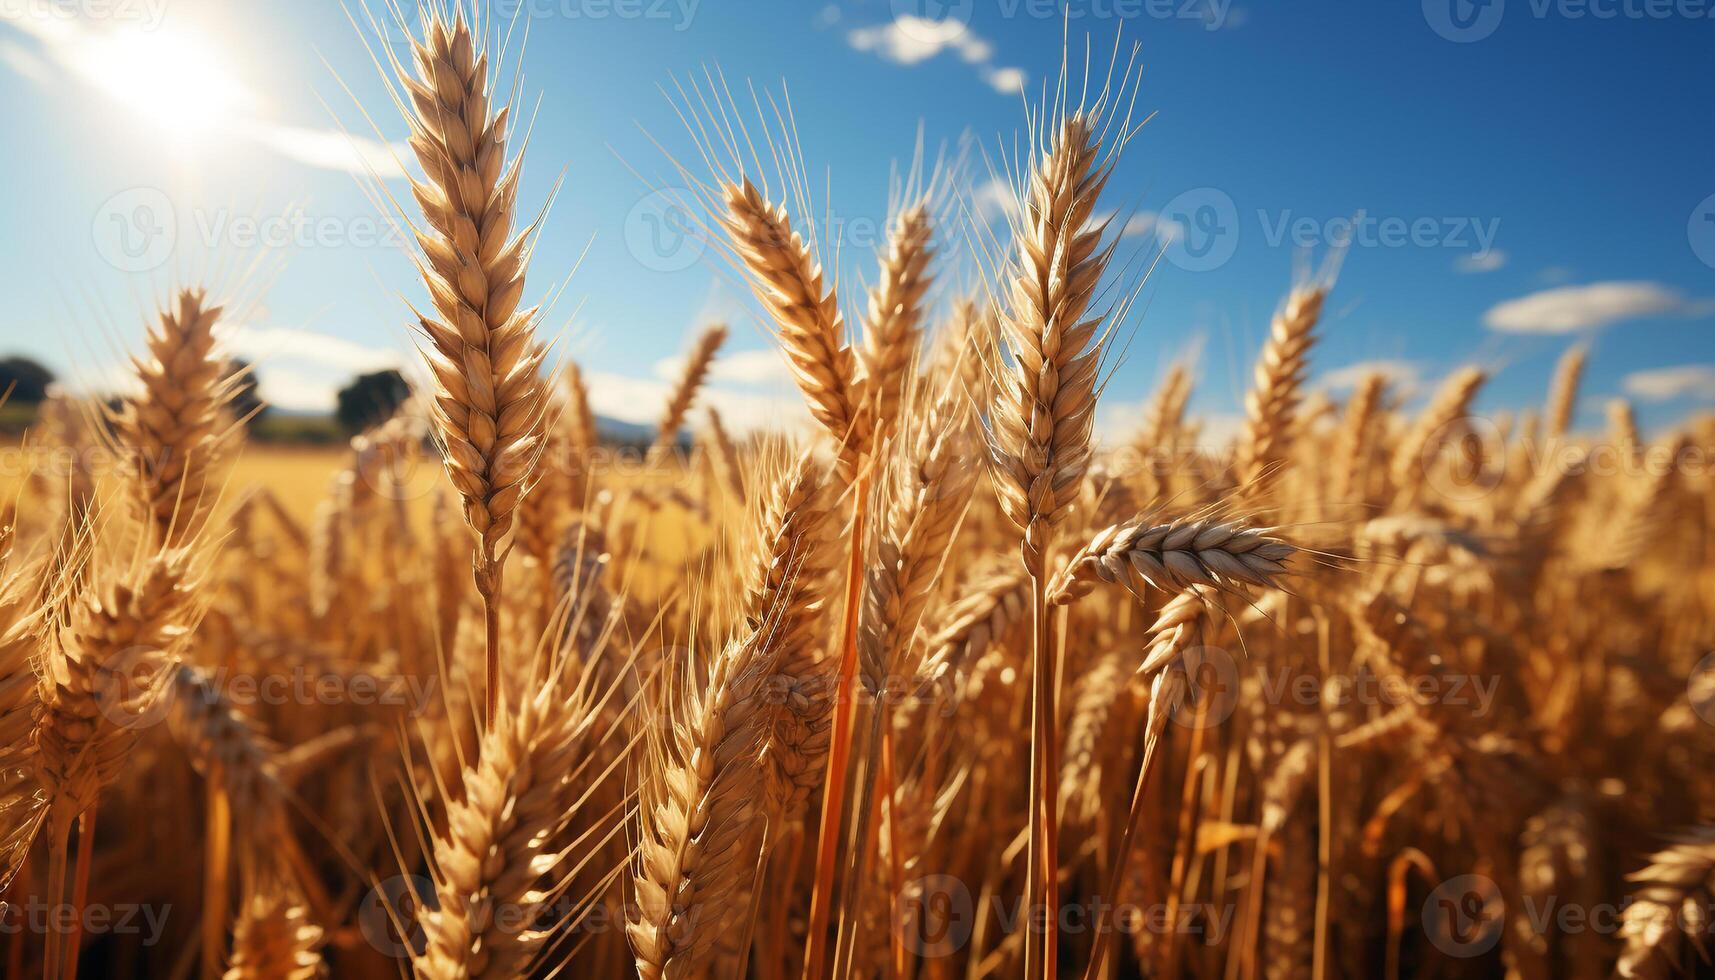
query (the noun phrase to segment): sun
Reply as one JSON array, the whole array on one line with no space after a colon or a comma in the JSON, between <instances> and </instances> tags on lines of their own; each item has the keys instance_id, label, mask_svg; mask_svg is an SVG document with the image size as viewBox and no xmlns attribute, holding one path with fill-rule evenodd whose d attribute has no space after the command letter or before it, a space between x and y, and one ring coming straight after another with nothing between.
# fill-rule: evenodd
<instances>
[{"instance_id":1,"label":"sun","mask_svg":"<svg viewBox=\"0 0 1715 980\"><path fill-rule=\"evenodd\" d=\"M160 29L117 32L93 39L82 48L75 67L81 75L120 104L176 138L193 138L212 131L236 119L253 97L221 60L215 47L196 34Z\"/></svg>"}]
</instances>

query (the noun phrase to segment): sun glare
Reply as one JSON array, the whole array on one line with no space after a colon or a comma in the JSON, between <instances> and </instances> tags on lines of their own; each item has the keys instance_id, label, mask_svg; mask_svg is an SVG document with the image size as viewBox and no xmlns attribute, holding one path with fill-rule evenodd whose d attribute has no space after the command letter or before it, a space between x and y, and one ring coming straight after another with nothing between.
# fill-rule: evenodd
<instances>
[{"instance_id":1,"label":"sun glare","mask_svg":"<svg viewBox=\"0 0 1715 980\"><path fill-rule=\"evenodd\" d=\"M81 73L109 96L179 138L196 137L232 120L251 98L240 82L228 71L210 45L194 35L163 30L147 31L139 30L106 36L88 45L78 66Z\"/></svg>"}]
</instances>

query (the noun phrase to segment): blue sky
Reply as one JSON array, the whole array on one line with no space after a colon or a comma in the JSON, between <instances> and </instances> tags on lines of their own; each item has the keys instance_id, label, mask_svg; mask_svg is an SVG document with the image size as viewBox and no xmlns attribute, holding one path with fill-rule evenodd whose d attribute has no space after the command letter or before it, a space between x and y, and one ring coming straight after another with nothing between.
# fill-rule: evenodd
<instances>
[{"instance_id":1,"label":"blue sky","mask_svg":"<svg viewBox=\"0 0 1715 980\"><path fill-rule=\"evenodd\" d=\"M1201 350L1197 412L1231 417L1270 316L1295 274L1362 212L1314 358L1316 379L1337 391L1361 365L1380 361L1419 394L1454 366L1474 359L1497 372L1482 404L1493 409L1539 402L1559 353L1578 340L1593 345L1581 422L1598 425L1606 398L1627 393L1653 427L1715 403L1715 125L1708 93L1714 0L1403 0L1397 1L1077 0L1071 4L1073 51L1141 45L1140 109L1157 114L1132 143L1110 185L1111 207L1133 220L1125 253L1144 257L1175 232L1127 327L1136 333L1105 397L1104 429L1122 430L1173 355ZM387 144L406 132L346 11L337 0L0 0L0 104L6 105L8 180L0 185L0 261L11 274L0 353L30 352L87 388L110 384L156 298L177 282L202 279L235 296L233 346L259 361L265 393L291 407L314 408L354 372L413 359L405 302L422 298L406 252L388 231L383 193L403 193ZM531 271L532 294L557 297L546 324L594 377L598 411L632 420L652 418L683 340L711 315L736 326L713 397L743 424L758 424L798 408L751 302L714 253L673 237L655 190L680 183L664 152L689 153L687 134L660 87L715 66L735 85L789 91L817 204L845 230L828 254L853 315L873 274L873 230L886 219L890 172L911 160L920 125L932 151L973 137L970 201L992 207L989 166L1011 152L1031 98L1059 72L1064 4L1033 0L501 0L528 30L520 99L533 119L522 200L543 203L561 180Z\"/></svg>"}]
</instances>

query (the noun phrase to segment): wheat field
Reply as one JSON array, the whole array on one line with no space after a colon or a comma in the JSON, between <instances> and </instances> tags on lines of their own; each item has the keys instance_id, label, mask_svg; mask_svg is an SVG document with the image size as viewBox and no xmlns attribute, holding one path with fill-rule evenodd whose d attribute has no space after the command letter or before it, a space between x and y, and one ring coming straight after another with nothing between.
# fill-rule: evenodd
<instances>
[{"instance_id":1,"label":"wheat field","mask_svg":"<svg viewBox=\"0 0 1715 980\"><path fill-rule=\"evenodd\" d=\"M418 168L405 202L424 290L410 312L430 389L337 453L247 447L220 338L223 298L185 282L133 336L135 391L110 405L56 396L24 440L35 465L6 491L0 554L0 847L6 977L316 977L1289 978L1708 976L1715 848L1715 417L1646 439L1621 401L1604 432L1573 429L1585 350L1570 348L1540 410L1500 419L1472 414L1488 372L1469 366L1412 410L1378 373L1339 404L1306 384L1338 260L1290 282L1259 352L1236 436L1220 440L1187 411L1197 372L1174 364L1123 442L1096 440L1094 418L1145 270L1118 258L1108 174L1137 131L1136 71L1121 57L1080 94L1076 78L1030 114L1007 227L991 237L946 235L958 181L927 179L900 197L867 291L844 294L822 264L798 148L783 119L711 82L679 97L703 152L679 169L704 230L793 367L813 428L739 434L698 398L728 330L710 323L697 335L647 451L602 446L580 367L554 347L528 284L535 203L518 200L523 136L493 61L494 28L477 9L436 4L397 17L409 51L381 48ZM952 303L930 302L956 241L987 273Z\"/></svg>"}]
</instances>

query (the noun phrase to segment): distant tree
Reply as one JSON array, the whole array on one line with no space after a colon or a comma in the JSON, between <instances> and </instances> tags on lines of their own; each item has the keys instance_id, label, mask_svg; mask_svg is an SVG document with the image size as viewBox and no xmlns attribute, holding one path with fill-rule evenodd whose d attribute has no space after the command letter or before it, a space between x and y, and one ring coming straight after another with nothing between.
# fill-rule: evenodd
<instances>
[{"instance_id":1,"label":"distant tree","mask_svg":"<svg viewBox=\"0 0 1715 980\"><path fill-rule=\"evenodd\" d=\"M389 369L359 376L349 385L339 391L336 417L341 426L349 433L355 434L390 419L411 396L412 388L398 371Z\"/></svg>"},{"instance_id":2,"label":"distant tree","mask_svg":"<svg viewBox=\"0 0 1715 980\"><path fill-rule=\"evenodd\" d=\"M0 359L0 396L10 389L9 403L34 405L46 400L48 387L56 379L51 371L39 363L27 357L14 356Z\"/></svg>"},{"instance_id":3,"label":"distant tree","mask_svg":"<svg viewBox=\"0 0 1715 980\"><path fill-rule=\"evenodd\" d=\"M235 358L229 361L226 377L235 381L235 388L231 406L235 417L247 420L247 426L253 427L266 413L268 408L259 395L259 385L253 366L246 360Z\"/></svg>"}]
</instances>

